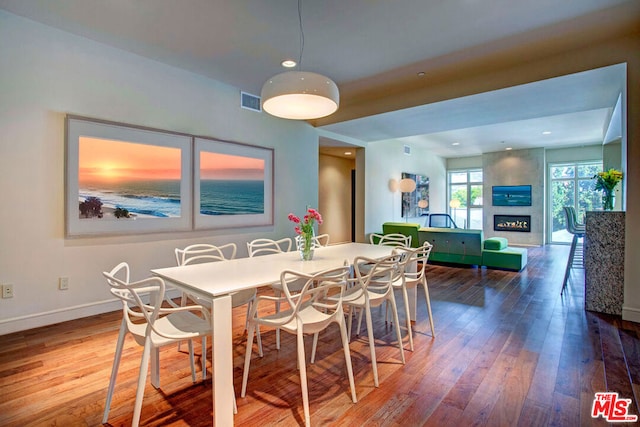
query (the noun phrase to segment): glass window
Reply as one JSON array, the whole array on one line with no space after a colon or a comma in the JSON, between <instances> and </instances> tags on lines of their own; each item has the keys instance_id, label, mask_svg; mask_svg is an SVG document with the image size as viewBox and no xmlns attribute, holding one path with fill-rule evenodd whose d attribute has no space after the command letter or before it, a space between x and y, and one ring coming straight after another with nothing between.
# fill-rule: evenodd
<instances>
[{"instance_id":1,"label":"glass window","mask_svg":"<svg viewBox=\"0 0 640 427\"><path fill-rule=\"evenodd\" d=\"M483 173L481 169L472 169L470 170L463 170L451 171L448 173L449 181L449 186L448 190L449 198L449 213L458 227L465 228L482 229L483 216L482 212L483 200Z\"/></svg>"},{"instance_id":2,"label":"glass window","mask_svg":"<svg viewBox=\"0 0 640 427\"><path fill-rule=\"evenodd\" d=\"M549 170L551 181L548 188L549 210L549 231L550 235L548 240L552 243L571 243L573 236L566 229L566 219L564 211L564 206L573 206L576 211L578 222L584 223L584 215L586 211L601 208L601 197L595 190L595 182L592 177L602 170L602 162L587 162L583 163L561 164L550 165Z\"/></svg>"}]
</instances>

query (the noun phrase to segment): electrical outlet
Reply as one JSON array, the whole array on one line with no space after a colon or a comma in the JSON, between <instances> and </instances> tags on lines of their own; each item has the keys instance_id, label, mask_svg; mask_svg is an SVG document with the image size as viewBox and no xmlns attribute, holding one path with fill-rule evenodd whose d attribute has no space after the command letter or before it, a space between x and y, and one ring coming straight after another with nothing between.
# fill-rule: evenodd
<instances>
[{"instance_id":1,"label":"electrical outlet","mask_svg":"<svg viewBox=\"0 0 640 427\"><path fill-rule=\"evenodd\" d=\"M68 290L69 288L69 278L67 277L60 277L59 279L58 286L59 290Z\"/></svg>"},{"instance_id":2,"label":"electrical outlet","mask_svg":"<svg viewBox=\"0 0 640 427\"><path fill-rule=\"evenodd\" d=\"M2 285L2 298L11 298L14 296L13 289L13 285L9 284L6 284Z\"/></svg>"}]
</instances>

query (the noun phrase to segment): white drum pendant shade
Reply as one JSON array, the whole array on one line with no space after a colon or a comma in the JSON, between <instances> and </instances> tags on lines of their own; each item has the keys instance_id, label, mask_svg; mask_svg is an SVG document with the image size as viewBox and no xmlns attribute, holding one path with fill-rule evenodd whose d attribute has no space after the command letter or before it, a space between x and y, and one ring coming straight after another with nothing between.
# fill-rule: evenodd
<instances>
[{"instance_id":1,"label":"white drum pendant shade","mask_svg":"<svg viewBox=\"0 0 640 427\"><path fill-rule=\"evenodd\" d=\"M262 105L263 110L272 115L282 118L300 120L313 119L327 116L336 111L339 105L339 91L337 85L329 78L316 73L297 71L289 71L273 76L263 85L261 93Z\"/></svg>"}]
</instances>

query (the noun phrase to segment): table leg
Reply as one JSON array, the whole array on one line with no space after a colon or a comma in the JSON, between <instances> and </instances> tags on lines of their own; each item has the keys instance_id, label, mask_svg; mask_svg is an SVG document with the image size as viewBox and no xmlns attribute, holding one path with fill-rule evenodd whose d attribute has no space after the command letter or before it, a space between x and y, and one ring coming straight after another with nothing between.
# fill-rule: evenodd
<instances>
[{"instance_id":1,"label":"table leg","mask_svg":"<svg viewBox=\"0 0 640 427\"><path fill-rule=\"evenodd\" d=\"M233 426L233 401L234 397L233 378L232 329L232 315L231 298L228 294L212 299L212 328L213 332L212 343L212 372L213 406L213 426Z\"/></svg>"},{"instance_id":2,"label":"table leg","mask_svg":"<svg viewBox=\"0 0 640 427\"><path fill-rule=\"evenodd\" d=\"M417 299L417 285L416 287L408 288L407 291L409 306L410 321L416 321Z\"/></svg>"}]
</instances>

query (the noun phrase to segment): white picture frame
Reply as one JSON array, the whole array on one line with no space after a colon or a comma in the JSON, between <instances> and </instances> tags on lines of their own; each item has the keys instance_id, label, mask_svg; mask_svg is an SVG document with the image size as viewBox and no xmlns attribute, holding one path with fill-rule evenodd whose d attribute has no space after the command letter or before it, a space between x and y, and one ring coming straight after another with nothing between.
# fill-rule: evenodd
<instances>
[{"instance_id":1,"label":"white picture frame","mask_svg":"<svg viewBox=\"0 0 640 427\"><path fill-rule=\"evenodd\" d=\"M194 194L193 199L194 229L210 229L261 226L271 226L274 222L274 149L204 137L194 137ZM216 203L215 198L223 201Z\"/></svg>"},{"instance_id":2,"label":"white picture frame","mask_svg":"<svg viewBox=\"0 0 640 427\"><path fill-rule=\"evenodd\" d=\"M191 230L192 226L192 167L193 137L189 135L71 115L67 115L65 126L66 139L65 182L65 233L67 237L119 235ZM97 197L102 203L101 213L93 209L87 210L85 203L89 197ZM129 215L116 217L117 208ZM130 163L125 161L127 157L141 159ZM96 147L99 154L86 154ZM140 182L139 188L134 188L133 181ZM162 194L164 185L167 189L167 194ZM166 182L158 182L163 175ZM149 157L144 160L145 152Z\"/></svg>"}]
</instances>

